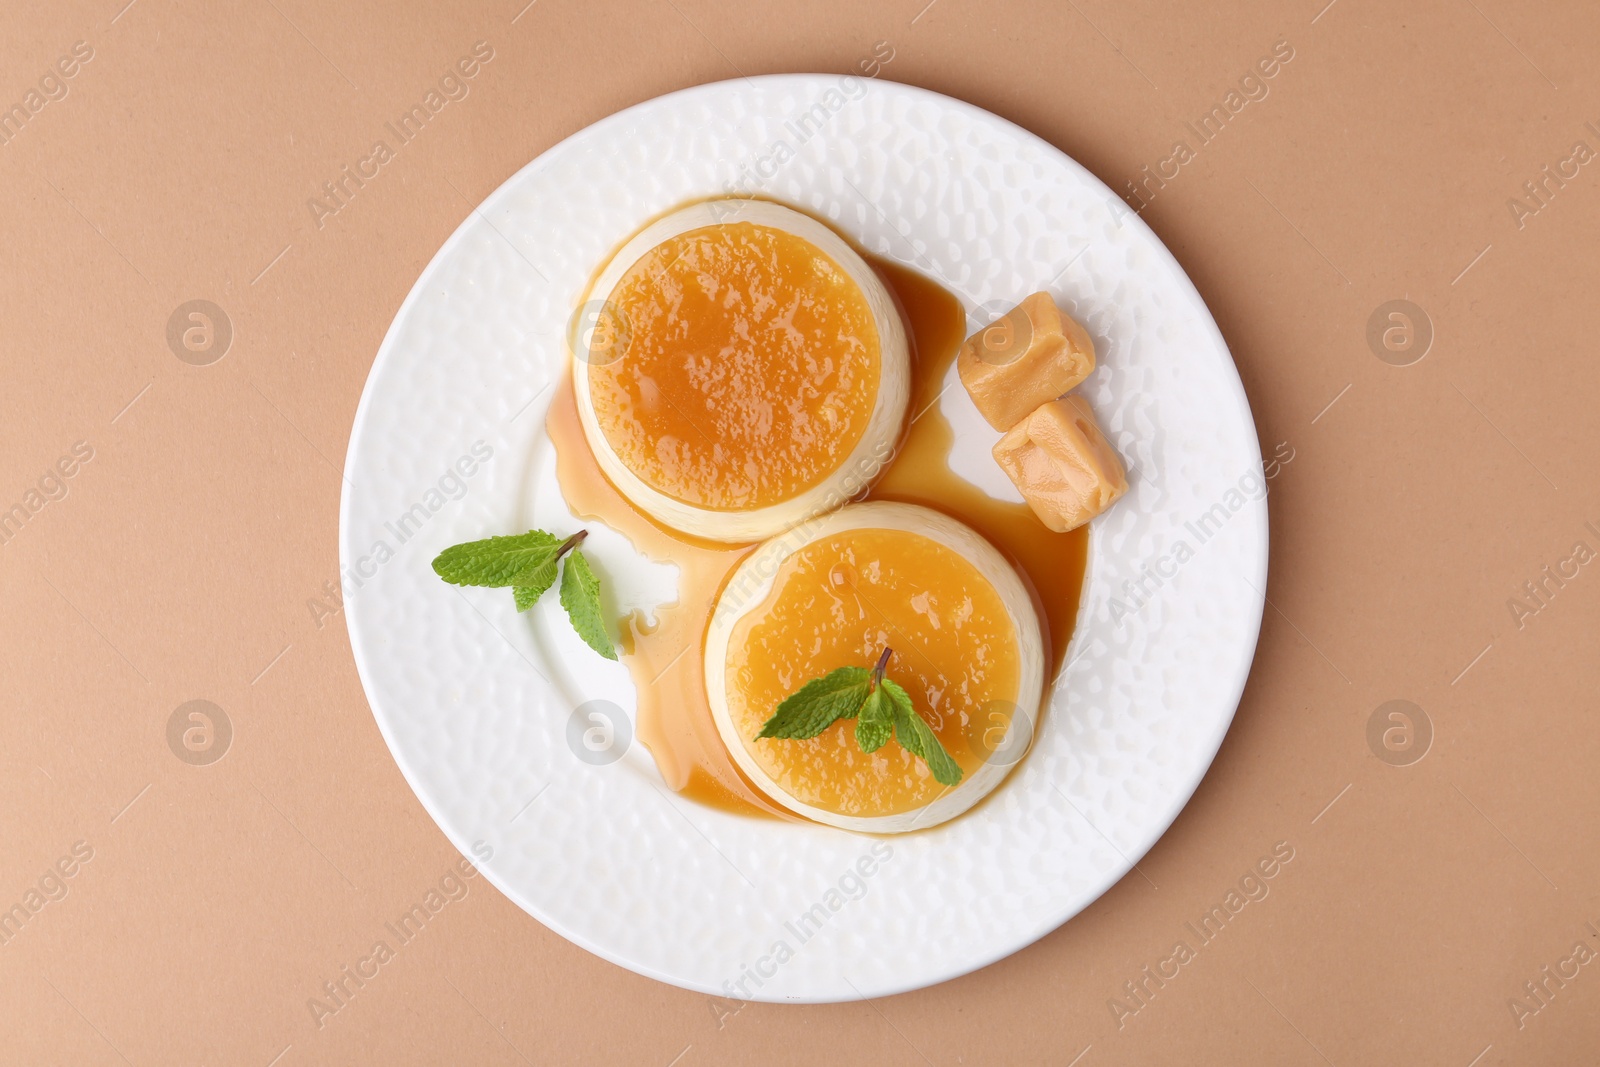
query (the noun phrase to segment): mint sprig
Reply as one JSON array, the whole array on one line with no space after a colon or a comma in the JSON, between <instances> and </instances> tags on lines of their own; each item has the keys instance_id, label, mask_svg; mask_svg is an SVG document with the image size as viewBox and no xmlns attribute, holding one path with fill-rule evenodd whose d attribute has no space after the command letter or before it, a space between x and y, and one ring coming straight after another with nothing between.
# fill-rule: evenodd
<instances>
[{"instance_id":1,"label":"mint sprig","mask_svg":"<svg viewBox=\"0 0 1600 1067\"><path fill-rule=\"evenodd\" d=\"M924 761L937 782L950 787L960 782L963 771L915 709L907 691L884 675L894 650L885 647L873 669L846 666L807 682L780 704L758 733L757 738L788 739L812 739L841 718L856 718L855 736L858 746L866 753L876 752L893 737L902 747Z\"/></svg>"},{"instance_id":2,"label":"mint sprig","mask_svg":"<svg viewBox=\"0 0 1600 1067\"><path fill-rule=\"evenodd\" d=\"M497 536L447 547L432 562L433 569L443 580L461 586L512 587L517 612L527 611L556 581L559 566L561 574L560 601L577 633L596 653L614 661L617 656L604 622L599 594L601 583L578 548L588 533L582 529L564 540L546 531L530 530L520 535Z\"/></svg>"}]
</instances>

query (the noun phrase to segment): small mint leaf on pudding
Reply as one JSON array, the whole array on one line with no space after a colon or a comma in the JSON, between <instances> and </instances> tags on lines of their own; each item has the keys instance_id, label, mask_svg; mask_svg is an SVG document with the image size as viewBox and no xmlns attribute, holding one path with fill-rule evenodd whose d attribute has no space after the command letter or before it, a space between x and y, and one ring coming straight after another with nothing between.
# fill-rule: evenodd
<instances>
[{"instance_id":1,"label":"small mint leaf on pudding","mask_svg":"<svg viewBox=\"0 0 1600 1067\"><path fill-rule=\"evenodd\" d=\"M865 754L875 752L890 740L893 732L893 705L884 688L880 683L868 696L860 711L855 729L855 737L858 745Z\"/></svg>"},{"instance_id":2,"label":"small mint leaf on pudding","mask_svg":"<svg viewBox=\"0 0 1600 1067\"><path fill-rule=\"evenodd\" d=\"M896 683L886 680L883 688L889 692L894 704L894 730L896 739L902 747L924 760L936 781L948 787L956 785L962 779L962 769L950 755L926 721L917 713L908 694Z\"/></svg>"},{"instance_id":3,"label":"small mint leaf on pudding","mask_svg":"<svg viewBox=\"0 0 1600 1067\"><path fill-rule=\"evenodd\" d=\"M869 693L871 686L871 672L864 668L847 666L835 669L822 677L810 680L795 693L783 701L758 733L758 738L807 739L815 737L839 718L855 717Z\"/></svg>"},{"instance_id":4,"label":"small mint leaf on pudding","mask_svg":"<svg viewBox=\"0 0 1600 1067\"><path fill-rule=\"evenodd\" d=\"M874 668L840 667L819 678L812 679L781 703L756 736L760 738L803 740L813 738L841 718L856 718L855 740L865 754L879 750L893 737L903 748L926 763L934 779L944 786L955 786L964 775L961 768L917 711L908 692L885 675L893 650L885 646Z\"/></svg>"}]
</instances>

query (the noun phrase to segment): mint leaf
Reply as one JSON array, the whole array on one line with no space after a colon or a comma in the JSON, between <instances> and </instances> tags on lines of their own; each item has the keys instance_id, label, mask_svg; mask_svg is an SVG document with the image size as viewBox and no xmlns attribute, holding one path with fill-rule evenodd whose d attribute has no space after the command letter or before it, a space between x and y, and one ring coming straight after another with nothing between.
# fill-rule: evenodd
<instances>
[{"instance_id":1,"label":"mint leaf","mask_svg":"<svg viewBox=\"0 0 1600 1067\"><path fill-rule=\"evenodd\" d=\"M856 717L855 739L864 753L877 752L893 736L901 746L928 765L931 774L942 786L955 786L964 773L917 711L907 690L884 675L894 650L885 647L873 669L841 667L820 678L810 680L782 703L756 736L763 738L800 739L814 738L839 718Z\"/></svg>"},{"instance_id":2,"label":"mint leaf","mask_svg":"<svg viewBox=\"0 0 1600 1067\"><path fill-rule=\"evenodd\" d=\"M855 730L856 743L864 753L873 753L889 741L893 730L894 703L881 684L870 693L861 708Z\"/></svg>"},{"instance_id":3,"label":"mint leaf","mask_svg":"<svg viewBox=\"0 0 1600 1067\"><path fill-rule=\"evenodd\" d=\"M433 561L433 569L445 581L459 585L498 587L537 584L532 578L545 566L553 566L564 544L560 538L540 530L531 530L523 534L492 537L445 548Z\"/></svg>"},{"instance_id":4,"label":"mint leaf","mask_svg":"<svg viewBox=\"0 0 1600 1067\"><path fill-rule=\"evenodd\" d=\"M820 678L812 679L780 704L758 734L757 738L806 739L815 737L839 718L855 717L868 697L871 684L871 672L861 667L841 667Z\"/></svg>"},{"instance_id":5,"label":"mint leaf","mask_svg":"<svg viewBox=\"0 0 1600 1067\"><path fill-rule=\"evenodd\" d=\"M901 746L926 762L935 780L946 786L954 786L961 780L963 772L928 725L915 710L910 697L897 683L885 679L879 688L888 692L894 706L894 734Z\"/></svg>"},{"instance_id":6,"label":"mint leaf","mask_svg":"<svg viewBox=\"0 0 1600 1067\"><path fill-rule=\"evenodd\" d=\"M557 559L581 538L581 534L564 542L549 559L535 564L520 572L514 580L513 586L516 608L519 613L528 610L546 590L554 584L557 576Z\"/></svg>"},{"instance_id":7,"label":"mint leaf","mask_svg":"<svg viewBox=\"0 0 1600 1067\"><path fill-rule=\"evenodd\" d=\"M616 660L617 655L606 628L599 597L600 583L580 551L574 550L568 554L562 569L560 592L560 601L578 635L596 652L607 659Z\"/></svg>"},{"instance_id":8,"label":"mint leaf","mask_svg":"<svg viewBox=\"0 0 1600 1067\"><path fill-rule=\"evenodd\" d=\"M909 715L915 715L912 699L904 688L894 681L884 678L881 686L886 689L888 697L892 706L891 711L893 715L897 716L902 713Z\"/></svg>"},{"instance_id":9,"label":"mint leaf","mask_svg":"<svg viewBox=\"0 0 1600 1067\"><path fill-rule=\"evenodd\" d=\"M553 559L536 572L526 572L518 576L518 584L513 587L516 608L519 613L527 611L540 597L546 591L554 584L557 574L556 563Z\"/></svg>"}]
</instances>

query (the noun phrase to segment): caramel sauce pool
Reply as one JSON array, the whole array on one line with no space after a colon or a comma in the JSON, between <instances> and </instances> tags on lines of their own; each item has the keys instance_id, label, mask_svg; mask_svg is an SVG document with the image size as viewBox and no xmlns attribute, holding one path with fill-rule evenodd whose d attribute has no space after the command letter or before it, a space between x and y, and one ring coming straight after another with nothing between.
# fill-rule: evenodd
<instances>
[{"instance_id":1,"label":"caramel sauce pool","mask_svg":"<svg viewBox=\"0 0 1600 1067\"><path fill-rule=\"evenodd\" d=\"M739 813L798 819L765 797L738 770L719 737L705 693L704 637L718 595L730 572L755 546L718 544L666 529L633 507L603 476L582 434L569 369L548 410L546 428L556 451L559 486L571 510L585 520L601 522L623 534L647 558L679 567L679 601L656 609L653 626L637 613L622 621L622 657L638 689L637 731L670 788L700 802ZM947 464L955 435L938 402L949 370L967 330L960 301L937 283L900 265L866 257L895 297L908 330L913 376L910 423L897 453L865 498L918 504L938 510L974 528L1010 560L1034 593L1049 655L1045 679L1052 680L1060 670L1076 618L1086 559L1087 526L1061 535L1047 530L1026 504L996 500L952 472Z\"/></svg>"}]
</instances>

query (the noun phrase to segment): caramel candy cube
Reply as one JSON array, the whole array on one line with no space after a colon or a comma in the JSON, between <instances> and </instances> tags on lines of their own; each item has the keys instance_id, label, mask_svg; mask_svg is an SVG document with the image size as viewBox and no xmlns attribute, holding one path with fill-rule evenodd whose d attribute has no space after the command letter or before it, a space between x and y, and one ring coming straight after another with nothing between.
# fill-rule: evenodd
<instances>
[{"instance_id":1,"label":"caramel candy cube","mask_svg":"<svg viewBox=\"0 0 1600 1067\"><path fill-rule=\"evenodd\" d=\"M1099 429L1089 404L1077 395L1046 402L1020 421L992 448L994 457L1044 524L1057 533L1077 528L1108 508L1129 488L1121 460Z\"/></svg>"},{"instance_id":2,"label":"caramel candy cube","mask_svg":"<svg viewBox=\"0 0 1600 1067\"><path fill-rule=\"evenodd\" d=\"M1094 341L1077 321L1061 313L1049 293L1040 291L1029 296L1000 319L969 337L958 355L958 374L980 413L997 430L1008 431L1039 406L1064 394L1079 384L1095 369Z\"/></svg>"}]
</instances>

